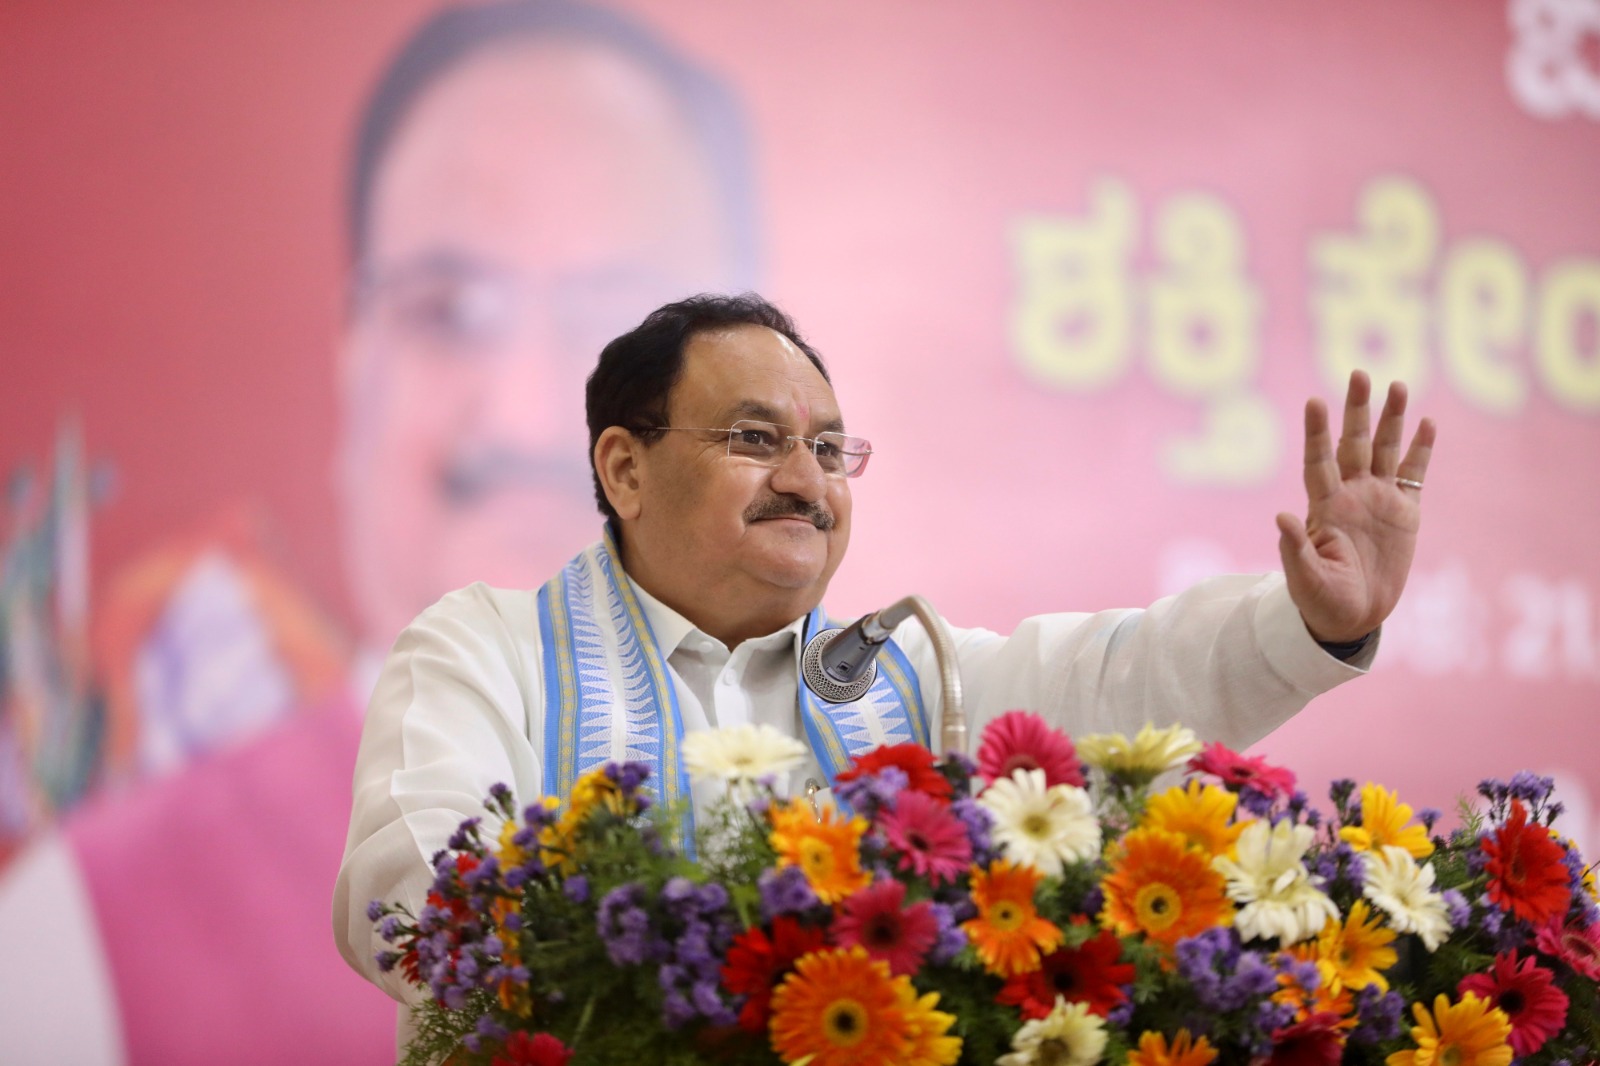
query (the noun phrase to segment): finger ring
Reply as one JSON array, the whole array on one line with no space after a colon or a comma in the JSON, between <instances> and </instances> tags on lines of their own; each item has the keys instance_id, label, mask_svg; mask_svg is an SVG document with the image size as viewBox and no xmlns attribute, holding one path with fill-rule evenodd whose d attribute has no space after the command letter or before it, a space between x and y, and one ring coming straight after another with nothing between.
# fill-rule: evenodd
<instances>
[{"instance_id":1,"label":"finger ring","mask_svg":"<svg viewBox=\"0 0 1600 1066\"><path fill-rule=\"evenodd\" d=\"M1395 477L1396 485L1402 488L1408 488L1420 491L1424 487L1423 482L1407 478L1399 477Z\"/></svg>"}]
</instances>

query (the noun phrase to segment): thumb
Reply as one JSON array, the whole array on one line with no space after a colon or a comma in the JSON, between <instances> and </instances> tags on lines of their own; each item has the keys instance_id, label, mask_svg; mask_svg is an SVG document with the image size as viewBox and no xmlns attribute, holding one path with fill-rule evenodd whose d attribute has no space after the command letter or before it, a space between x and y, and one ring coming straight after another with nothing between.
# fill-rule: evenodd
<instances>
[{"instance_id":1,"label":"thumb","mask_svg":"<svg viewBox=\"0 0 1600 1066\"><path fill-rule=\"evenodd\" d=\"M1276 523L1280 532L1279 549L1282 562L1286 573L1306 571L1313 560L1314 552L1303 522L1295 515L1283 511L1276 516Z\"/></svg>"}]
</instances>

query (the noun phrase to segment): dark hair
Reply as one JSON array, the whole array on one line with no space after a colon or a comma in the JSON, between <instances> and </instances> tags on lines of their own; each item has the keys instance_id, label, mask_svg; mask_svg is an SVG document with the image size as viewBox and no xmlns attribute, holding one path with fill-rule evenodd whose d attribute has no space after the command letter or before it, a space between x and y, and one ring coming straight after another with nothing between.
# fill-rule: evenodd
<instances>
[{"instance_id":1,"label":"dark hair","mask_svg":"<svg viewBox=\"0 0 1600 1066\"><path fill-rule=\"evenodd\" d=\"M719 79L672 50L644 26L623 14L564 0L499 0L495 2L445 8L424 22L403 45L372 90L359 122L347 194L348 233L352 262L360 267L370 245L371 204L376 175L404 120L431 85L479 51L520 38L556 38L595 44L615 50L655 78L677 105L704 152L716 185L716 196L729 225L734 275L748 284L754 278L758 255L749 137L736 97Z\"/></svg>"},{"instance_id":2,"label":"dark hair","mask_svg":"<svg viewBox=\"0 0 1600 1066\"><path fill-rule=\"evenodd\" d=\"M805 341L788 315L753 292L736 295L700 294L664 306L650 313L639 326L606 344L586 385L586 408L591 466L599 510L610 520L618 517L606 496L594 463L594 449L600 435L608 427L619 426L650 444L661 438L671 391L682 374L685 347L690 339L702 333L740 325L762 325L788 338L816 367L825 380L832 382L819 354Z\"/></svg>"}]
</instances>

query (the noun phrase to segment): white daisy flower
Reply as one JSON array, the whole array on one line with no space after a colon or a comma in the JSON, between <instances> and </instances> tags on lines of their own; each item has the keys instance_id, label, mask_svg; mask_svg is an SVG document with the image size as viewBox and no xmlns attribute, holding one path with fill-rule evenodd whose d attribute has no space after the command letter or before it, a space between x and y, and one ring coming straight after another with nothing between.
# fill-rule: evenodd
<instances>
[{"instance_id":1,"label":"white daisy flower","mask_svg":"<svg viewBox=\"0 0 1600 1066\"><path fill-rule=\"evenodd\" d=\"M1429 952L1435 951L1448 937L1451 931L1447 906L1441 894L1434 891L1435 873L1432 863L1420 867L1406 849L1392 845L1364 854L1365 878L1363 894L1389 917L1388 925L1397 932L1417 934Z\"/></svg>"},{"instance_id":2,"label":"white daisy flower","mask_svg":"<svg viewBox=\"0 0 1600 1066\"><path fill-rule=\"evenodd\" d=\"M993 840L1004 845L1008 859L1032 866L1048 876L1060 876L1066 863L1092 859L1099 853L1102 840L1099 822L1094 816L1092 802L1085 789L1068 785L1047 786L1045 771L1036 768L1014 770L1010 777L993 782L977 799L994 817Z\"/></svg>"},{"instance_id":3,"label":"white daisy flower","mask_svg":"<svg viewBox=\"0 0 1600 1066\"><path fill-rule=\"evenodd\" d=\"M725 782L752 781L771 775L785 774L801 766L808 751L803 744L766 724L744 724L715 730L699 730L688 733L681 744L685 766L695 779L717 779Z\"/></svg>"},{"instance_id":4,"label":"white daisy flower","mask_svg":"<svg viewBox=\"0 0 1600 1066\"><path fill-rule=\"evenodd\" d=\"M1339 915L1336 907L1304 865L1303 859L1315 836L1313 828L1295 825L1285 818L1274 826L1261 819L1248 824L1237 841L1236 860L1220 855L1211 864L1226 880L1226 894L1240 906L1234 923L1243 940L1276 938L1283 947L1313 936Z\"/></svg>"},{"instance_id":5,"label":"white daisy flower","mask_svg":"<svg viewBox=\"0 0 1600 1066\"><path fill-rule=\"evenodd\" d=\"M1103 1058L1107 1040L1103 1019L1090 1012L1089 1005L1084 1003L1070 1003L1058 996L1053 1010L1045 1018L1026 1022L1012 1037L1012 1053L1001 1056L995 1066L1093 1066Z\"/></svg>"}]
</instances>

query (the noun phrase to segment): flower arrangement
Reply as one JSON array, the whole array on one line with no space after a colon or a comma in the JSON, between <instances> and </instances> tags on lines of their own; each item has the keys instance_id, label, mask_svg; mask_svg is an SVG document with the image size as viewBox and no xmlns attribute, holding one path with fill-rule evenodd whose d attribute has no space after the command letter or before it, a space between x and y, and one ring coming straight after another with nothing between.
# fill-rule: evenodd
<instances>
[{"instance_id":1,"label":"flower arrangement","mask_svg":"<svg viewBox=\"0 0 1600 1066\"><path fill-rule=\"evenodd\" d=\"M1289 771L1197 740L1184 727L1070 739L1033 714L1010 712L987 726L975 761L903 744L869 751L835 782L836 809L778 795L773 783L801 763L805 749L765 726L692 734L683 747L693 777L723 782L722 795L691 842L680 813L652 807L644 766L612 763L583 777L565 800L548 797L521 809L502 785L434 858L435 883L420 913L375 901L369 912L390 946L378 961L427 993L405 1062L500 1066L719 1062L821 1066L1085 1066L1332 1065L1341 1061L1406 1066L1586 1066L1600 1056L1600 905L1593 869L1549 825L1560 812L1550 781L1525 774L1479 785L1482 810L1463 800L1460 826L1445 836L1438 811L1415 811L1379 784L1334 783L1329 814L1314 808Z\"/></svg>"}]
</instances>

